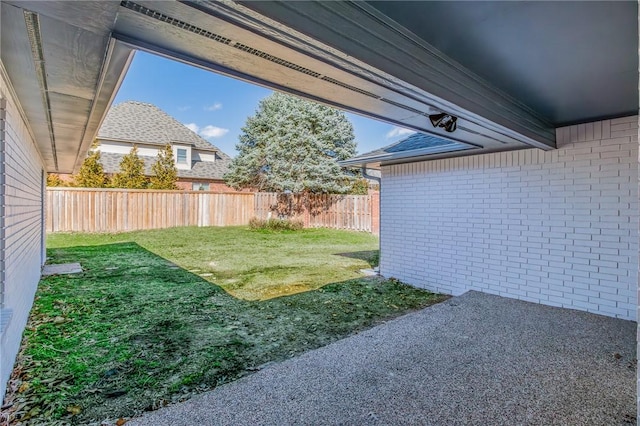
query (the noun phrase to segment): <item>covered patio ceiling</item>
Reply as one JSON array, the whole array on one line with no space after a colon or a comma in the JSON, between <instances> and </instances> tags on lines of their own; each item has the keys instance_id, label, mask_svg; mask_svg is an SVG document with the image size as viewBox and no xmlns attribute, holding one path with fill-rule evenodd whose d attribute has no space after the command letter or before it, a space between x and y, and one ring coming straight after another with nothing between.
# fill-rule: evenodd
<instances>
[{"instance_id":1,"label":"covered patio ceiling","mask_svg":"<svg viewBox=\"0 0 640 426\"><path fill-rule=\"evenodd\" d=\"M638 113L638 49L637 2L556 2L552 3L452 2L223 2L197 1L47 2L7 0L1 4L2 70L11 79L49 171L67 173L78 169L126 71L133 51L140 49L254 83L295 94L456 142L457 151L431 154L450 156L534 147L554 149L556 126ZM457 127L453 133L433 126L428 116L443 112L457 117Z\"/></svg>"}]
</instances>

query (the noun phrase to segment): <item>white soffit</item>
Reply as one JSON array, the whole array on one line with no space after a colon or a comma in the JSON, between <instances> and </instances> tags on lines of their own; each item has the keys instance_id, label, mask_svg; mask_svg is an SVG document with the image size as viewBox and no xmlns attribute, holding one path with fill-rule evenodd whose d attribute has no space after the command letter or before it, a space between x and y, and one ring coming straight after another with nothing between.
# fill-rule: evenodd
<instances>
[{"instance_id":1,"label":"white soffit","mask_svg":"<svg viewBox=\"0 0 640 426\"><path fill-rule=\"evenodd\" d=\"M1 20L0 55L6 73L16 93L48 172L73 173L82 161L129 64L133 50L111 38L110 31L119 9L119 3L77 2L3 1L0 7Z\"/></svg>"}]
</instances>

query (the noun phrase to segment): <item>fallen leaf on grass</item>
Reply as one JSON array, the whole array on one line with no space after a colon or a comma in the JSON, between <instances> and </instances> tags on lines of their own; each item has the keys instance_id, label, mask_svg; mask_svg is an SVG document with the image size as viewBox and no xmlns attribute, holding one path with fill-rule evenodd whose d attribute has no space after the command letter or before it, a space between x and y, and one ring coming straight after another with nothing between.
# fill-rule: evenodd
<instances>
[{"instance_id":1,"label":"fallen leaf on grass","mask_svg":"<svg viewBox=\"0 0 640 426\"><path fill-rule=\"evenodd\" d=\"M29 389L30 385L28 382L23 382L18 389L18 393L23 393Z\"/></svg>"},{"instance_id":2,"label":"fallen leaf on grass","mask_svg":"<svg viewBox=\"0 0 640 426\"><path fill-rule=\"evenodd\" d=\"M116 422L116 426L120 426L124 425L127 421L127 420L123 418L119 418Z\"/></svg>"},{"instance_id":3,"label":"fallen leaf on grass","mask_svg":"<svg viewBox=\"0 0 640 426\"><path fill-rule=\"evenodd\" d=\"M40 408L39 407L35 407L31 409L19 420L27 420L39 414L40 410Z\"/></svg>"},{"instance_id":4,"label":"fallen leaf on grass","mask_svg":"<svg viewBox=\"0 0 640 426\"><path fill-rule=\"evenodd\" d=\"M67 319L61 316L56 316L53 320L54 324L61 324L67 321Z\"/></svg>"},{"instance_id":5,"label":"fallen leaf on grass","mask_svg":"<svg viewBox=\"0 0 640 426\"><path fill-rule=\"evenodd\" d=\"M76 405L71 405L73 406L68 406L66 410L73 415L78 415L82 411L81 407Z\"/></svg>"}]
</instances>

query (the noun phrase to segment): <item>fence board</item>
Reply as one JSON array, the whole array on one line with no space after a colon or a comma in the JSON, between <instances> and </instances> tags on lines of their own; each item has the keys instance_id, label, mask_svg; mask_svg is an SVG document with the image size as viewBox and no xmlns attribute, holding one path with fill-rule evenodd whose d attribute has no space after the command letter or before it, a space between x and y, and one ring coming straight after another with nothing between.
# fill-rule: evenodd
<instances>
[{"instance_id":1,"label":"fence board","mask_svg":"<svg viewBox=\"0 0 640 426\"><path fill-rule=\"evenodd\" d=\"M287 217L303 221L306 227L325 227L378 233L378 195L302 195L267 193L217 193L198 191L165 191L83 188L47 188L47 211L46 224L47 232L118 232L186 226L220 226L247 225L251 218Z\"/></svg>"},{"instance_id":2,"label":"fence board","mask_svg":"<svg viewBox=\"0 0 640 426\"><path fill-rule=\"evenodd\" d=\"M374 210L379 211L377 207L372 208L373 197L369 195L336 195L332 194L302 195L267 193L257 193L255 198L256 202L255 211L255 216L263 220L274 217L288 217L303 221L306 227L323 227L364 231L377 233L377 229L372 227Z\"/></svg>"},{"instance_id":3,"label":"fence board","mask_svg":"<svg viewBox=\"0 0 640 426\"><path fill-rule=\"evenodd\" d=\"M47 188L47 215L46 222L47 232L117 232L185 226L223 226L247 224L254 215L254 193L234 193L222 194L194 191L159 191L108 189L62 188Z\"/></svg>"}]
</instances>

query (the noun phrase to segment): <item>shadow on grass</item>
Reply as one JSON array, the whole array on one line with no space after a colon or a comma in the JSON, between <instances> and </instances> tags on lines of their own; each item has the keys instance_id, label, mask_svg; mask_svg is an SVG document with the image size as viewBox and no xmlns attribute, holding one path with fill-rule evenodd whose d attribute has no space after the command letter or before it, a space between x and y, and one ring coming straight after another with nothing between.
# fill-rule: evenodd
<instances>
[{"instance_id":1,"label":"shadow on grass","mask_svg":"<svg viewBox=\"0 0 640 426\"><path fill-rule=\"evenodd\" d=\"M342 253L336 253L337 256L341 256L354 259L362 260L368 262L371 267L376 267L379 263L380 250L372 250L370 251L361 251Z\"/></svg>"},{"instance_id":2,"label":"shadow on grass","mask_svg":"<svg viewBox=\"0 0 640 426\"><path fill-rule=\"evenodd\" d=\"M23 342L23 348L15 371L16 387L23 390L14 395L14 420L40 422L63 420L74 424L133 416L178 401L255 371L267 363L281 360L324 345L398 315L442 301L444 297L391 281L364 278L329 284L317 290L258 302L244 301L232 297L219 287L134 243L111 244L49 249L50 263L80 262L84 270L81 274L47 277L41 281Z\"/></svg>"}]
</instances>

